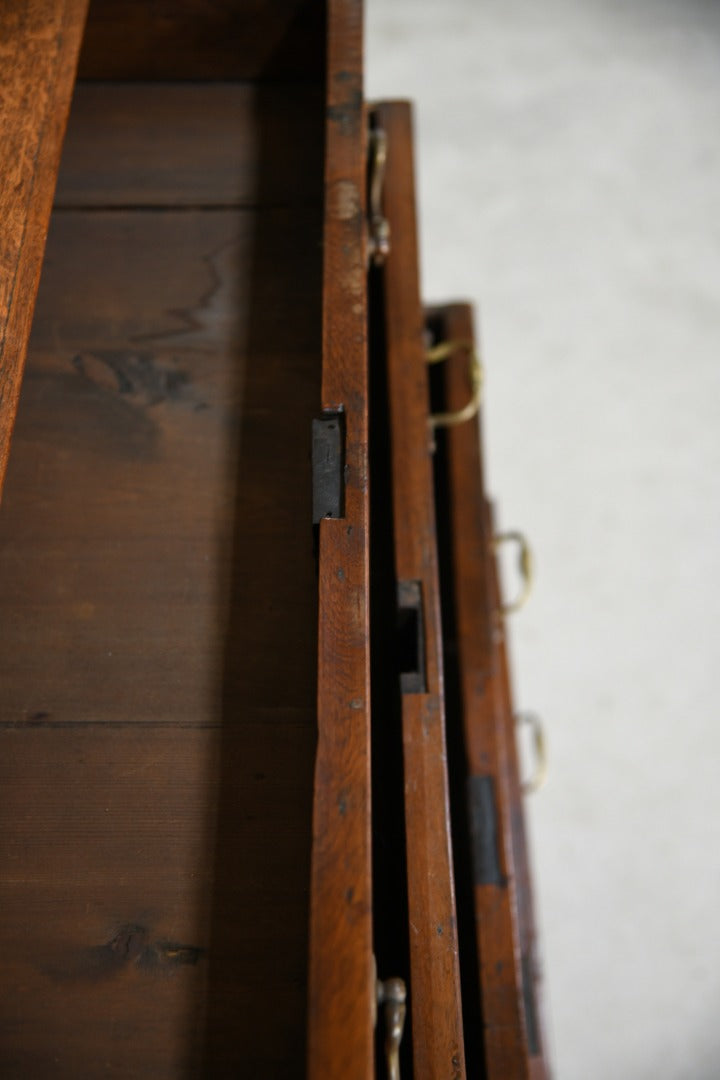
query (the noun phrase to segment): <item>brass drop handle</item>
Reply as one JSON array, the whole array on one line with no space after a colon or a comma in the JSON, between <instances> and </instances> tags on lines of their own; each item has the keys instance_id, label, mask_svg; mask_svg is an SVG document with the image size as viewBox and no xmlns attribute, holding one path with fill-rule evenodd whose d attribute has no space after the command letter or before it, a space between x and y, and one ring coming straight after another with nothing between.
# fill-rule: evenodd
<instances>
[{"instance_id":1,"label":"brass drop handle","mask_svg":"<svg viewBox=\"0 0 720 1080\"><path fill-rule=\"evenodd\" d=\"M387 137L383 128L372 128L369 132L369 191L368 256L373 265L382 266L390 251L390 225L382 210L382 197L387 157Z\"/></svg>"},{"instance_id":2,"label":"brass drop handle","mask_svg":"<svg viewBox=\"0 0 720 1080\"><path fill-rule=\"evenodd\" d=\"M517 597L512 601L502 604L500 610L503 615L508 615L519 611L526 603L532 591L534 580L534 566L531 548L526 538L520 531L514 530L496 535L493 539L493 548L496 552L504 543L516 543L518 547L518 567L521 579L521 589Z\"/></svg>"},{"instance_id":3,"label":"brass drop handle","mask_svg":"<svg viewBox=\"0 0 720 1080\"><path fill-rule=\"evenodd\" d=\"M531 729L535 760L533 773L530 778L523 782L522 787L523 793L528 794L537 792L546 784L548 773L548 760L547 745L543 725L539 716L532 712L523 712L516 715L515 720L517 726L528 725Z\"/></svg>"},{"instance_id":4,"label":"brass drop handle","mask_svg":"<svg viewBox=\"0 0 720 1080\"><path fill-rule=\"evenodd\" d=\"M471 396L467 404L457 411L432 414L429 418L430 429L456 426L473 418L478 412L481 404L484 376L482 364L472 341L460 340L450 340L435 345L426 351L426 360L429 365L445 361L461 350L468 352L470 365Z\"/></svg>"},{"instance_id":5,"label":"brass drop handle","mask_svg":"<svg viewBox=\"0 0 720 1080\"><path fill-rule=\"evenodd\" d=\"M377 981L377 999L378 1005L384 1005L385 1025L385 1046L388 1080L400 1080L400 1067L399 1052L405 1023L407 991L404 981L400 978L392 978L381 982Z\"/></svg>"}]
</instances>

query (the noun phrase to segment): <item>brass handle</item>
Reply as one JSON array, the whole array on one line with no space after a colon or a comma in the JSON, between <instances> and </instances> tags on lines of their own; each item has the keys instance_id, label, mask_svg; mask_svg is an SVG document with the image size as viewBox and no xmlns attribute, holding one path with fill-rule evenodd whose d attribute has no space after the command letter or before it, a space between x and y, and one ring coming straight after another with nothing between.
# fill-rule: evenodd
<instances>
[{"instance_id":1,"label":"brass handle","mask_svg":"<svg viewBox=\"0 0 720 1080\"><path fill-rule=\"evenodd\" d=\"M523 712L516 716L516 725L526 724L531 727L535 761L535 767L532 776L522 784L522 792L528 794L539 791L546 784L548 773L548 758L547 747L543 724L539 716L531 712Z\"/></svg>"},{"instance_id":2,"label":"brass handle","mask_svg":"<svg viewBox=\"0 0 720 1080\"><path fill-rule=\"evenodd\" d=\"M390 224L382 212L382 195L387 157L387 136L382 128L372 128L369 133L370 174L369 179L369 235L368 239L369 257L375 266L382 266L390 250Z\"/></svg>"},{"instance_id":3,"label":"brass handle","mask_svg":"<svg viewBox=\"0 0 720 1080\"><path fill-rule=\"evenodd\" d=\"M515 600L502 604L500 609L503 615L511 614L520 610L526 603L532 591L534 580L534 564L531 548L526 538L520 531L512 530L495 536L493 540L493 548L497 551L499 547L506 543L516 542L519 546L518 557L518 567L521 579L521 588L520 592Z\"/></svg>"},{"instance_id":4,"label":"brass handle","mask_svg":"<svg viewBox=\"0 0 720 1080\"><path fill-rule=\"evenodd\" d=\"M470 399L465 406L457 411L433 414L429 417L429 424L433 430L440 427L452 427L472 419L478 412L481 404L484 376L482 364L472 341L460 340L450 340L439 344L426 351L426 360L428 364L432 364L445 361L453 355L456 351L463 350L468 352L470 364L471 394Z\"/></svg>"},{"instance_id":5,"label":"brass handle","mask_svg":"<svg viewBox=\"0 0 720 1080\"><path fill-rule=\"evenodd\" d=\"M399 978L391 978L383 982L377 981L377 1002L385 1005L385 1046L388 1080L400 1080L400 1068L399 1051L403 1033L406 1014L406 1005L407 993L404 981Z\"/></svg>"}]
</instances>

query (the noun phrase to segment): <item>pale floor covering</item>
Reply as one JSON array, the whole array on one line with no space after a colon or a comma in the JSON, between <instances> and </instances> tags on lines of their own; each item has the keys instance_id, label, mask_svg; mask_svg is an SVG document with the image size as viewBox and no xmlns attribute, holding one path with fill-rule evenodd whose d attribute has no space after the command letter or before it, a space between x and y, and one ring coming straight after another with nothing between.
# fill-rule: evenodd
<instances>
[{"instance_id":1,"label":"pale floor covering","mask_svg":"<svg viewBox=\"0 0 720 1080\"><path fill-rule=\"evenodd\" d=\"M373 97L410 97L417 105L424 295L431 300L470 297L479 307L487 373L486 412L490 480L502 525L526 529L537 552L536 596L511 626L517 704L540 711L547 725L551 758L550 784L529 806L556 1080L707 1080L720 1076L720 787L719 649L720 562L720 4L690 0L480 0L368 0L367 91Z\"/></svg>"}]
</instances>

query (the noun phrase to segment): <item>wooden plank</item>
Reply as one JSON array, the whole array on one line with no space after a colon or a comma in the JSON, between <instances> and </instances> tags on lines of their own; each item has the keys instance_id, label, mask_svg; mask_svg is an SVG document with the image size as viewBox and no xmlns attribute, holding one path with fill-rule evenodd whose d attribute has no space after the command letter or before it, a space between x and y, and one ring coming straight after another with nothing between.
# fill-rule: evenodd
<instances>
[{"instance_id":1,"label":"wooden plank","mask_svg":"<svg viewBox=\"0 0 720 1080\"><path fill-rule=\"evenodd\" d=\"M34 0L23 4L4 4L0 9L0 131L0 314L0 491L4 478L21 382L57 172L88 0Z\"/></svg>"},{"instance_id":2,"label":"wooden plank","mask_svg":"<svg viewBox=\"0 0 720 1080\"><path fill-rule=\"evenodd\" d=\"M345 517L319 522L318 741L315 778L311 899L308 1075L311 1080L326 1080L327 1076L366 1080L374 1075L373 1013L376 988L372 953L369 642L368 484L367 467L367 288L365 254L365 116L362 97L362 8L359 0L331 0L328 6L327 101L323 294L323 409L343 410L345 437Z\"/></svg>"},{"instance_id":3,"label":"wooden plank","mask_svg":"<svg viewBox=\"0 0 720 1080\"><path fill-rule=\"evenodd\" d=\"M439 433L447 475L449 525L455 626L453 642L458 651L460 704L468 775L469 840L473 864L476 947L483 1029L483 1049L488 1077L534 1077L540 1056L532 1051L524 999L523 962L528 960L523 949L523 919L530 909L529 876L521 876L521 862L527 859L520 827L522 810L500 605L492 545L492 527L485 504L480 417ZM459 411L472 396L467 346L462 344L443 366L444 410ZM434 312L434 320L444 340L466 343L474 340L471 308L458 303Z\"/></svg>"},{"instance_id":4,"label":"wooden plank","mask_svg":"<svg viewBox=\"0 0 720 1080\"><path fill-rule=\"evenodd\" d=\"M423 337L423 313L419 292L411 112L407 102L380 103L374 110L374 123L386 133L388 150L384 190L384 212L390 224L392 249L382 270L386 315L385 333L389 392L396 575L398 583L419 583L424 629L424 687L404 691L402 698L406 838L410 939L413 1072L414 1077L465 1076L464 1049L451 840L444 711L442 645L432 469L432 438L428 423L428 386Z\"/></svg>"},{"instance_id":5,"label":"wooden plank","mask_svg":"<svg viewBox=\"0 0 720 1080\"><path fill-rule=\"evenodd\" d=\"M5 918L0 939L9 964L0 996L0 1072L9 1076L94 1076L109 1071L140 1077L247 1074L295 1077L306 1052L307 927L316 690L316 577L312 534L309 432L320 394L321 309L320 162L309 154L317 206L252 211L61 211L53 220L0 527L2 612L0 725L5 773L1 798L0 890ZM263 157L257 179L262 193L268 159ZM317 111L306 118L307 129L323 122Z\"/></svg>"},{"instance_id":6,"label":"wooden plank","mask_svg":"<svg viewBox=\"0 0 720 1080\"><path fill-rule=\"evenodd\" d=\"M490 542L482 489L482 473L478 424L472 422L448 429L445 435L448 459L457 633L465 745L469 778L468 794L474 862L473 866L477 945L482 1007L484 1053L488 1077L519 1078L527 1075L527 1050L523 1019L520 959L517 950L517 912L503 730L503 718L498 712L498 667L493 620L495 605L490 576ZM446 408L452 412L466 404L470 390L467 349L459 349L456 356L445 363ZM449 340L473 340L469 309L450 308L444 320L443 335ZM486 843L479 852L480 837Z\"/></svg>"},{"instance_id":7,"label":"wooden plank","mask_svg":"<svg viewBox=\"0 0 720 1080\"><path fill-rule=\"evenodd\" d=\"M503 619L500 615L496 621L496 643L499 677L496 684L499 714L501 718L506 764L506 783L510 807L510 831L515 877L518 944L520 956L524 1022L528 1051L528 1073L531 1080L545 1080L550 1076L543 1017L537 933L534 914L532 882L517 748L506 630ZM495 610L499 612L502 596L496 559L491 556L491 587ZM492 506L488 505L489 533L494 534Z\"/></svg>"},{"instance_id":8,"label":"wooden plank","mask_svg":"<svg viewBox=\"0 0 720 1080\"><path fill-rule=\"evenodd\" d=\"M309 0L256 0L252 4L239 0L152 0L92 0L79 68L81 79L185 79L190 80L291 79L301 77L323 84L324 6Z\"/></svg>"},{"instance_id":9,"label":"wooden plank","mask_svg":"<svg viewBox=\"0 0 720 1080\"><path fill-rule=\"evenodd\" d=\"M267 709L295 700L313 701L315 683L313 638L303 627L301 647L287 648L279 681L277 647L290 626L314 623L315 593L310 512L309 430L319 387L319 267L316 214L277 210L258 215L243 213L76 213L58 216L53 223L32 346L0 534L0 608L5 629L0 657L0 720L13 724L48 714L54 722L217 722L223 713L223 667L232 604L259 617L232 619L243 676L225 675ZM252 239L260 234L264 245L253 257Z\"/></svg>"},{"instance_id":10,"label":"wooden plank","mask_svg":"<svg viewBox=\"0 0 720 1080\"><path fill-rule=\"evenodd\" d=\"M304 900L308 858L310 782L314 738L311 712L303 724L290 719L248 724L222 735L218 730L145 727L141 739L135 728L28 728L0 731L0 838L3 974L0 984L0 1072L6 1077L47 1076L70 1078L106 1075L172 1078L190 1075L295 1076L303 1051L306 906ZM215 863L224 859L222 886L223 921L219 922ZM232 776L232 807L221 790ZM207 1008L216 1041L206 1041Z\"/></svg>"},{"instance_id":11,"label":"wooden plank","mask_svg":"<svg viewBox=\"0 0 720 1080\"><path fill-rule=\"evenodd\" d=\"M284 86L241 83L140 83L84 82L76 86L64 148L55 201L55 207L204 206L238 206L300 204L318 199L317 175L311 164L322 155L322 128L307 122L308 116L321 114L322 88L306 83Z\"/></svg>"}]
</instances>

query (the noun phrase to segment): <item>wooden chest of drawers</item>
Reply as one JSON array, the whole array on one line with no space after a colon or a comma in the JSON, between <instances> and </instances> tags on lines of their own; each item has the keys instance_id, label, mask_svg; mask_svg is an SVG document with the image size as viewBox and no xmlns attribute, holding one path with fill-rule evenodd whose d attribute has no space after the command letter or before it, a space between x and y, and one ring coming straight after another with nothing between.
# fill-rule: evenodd
<instances>
[{"instance_id":1,"label":"wooden chest of drawers","mask_svg":"<svg viewBox=\"0 0 720 1080\"><path fill-rule=\"evenodd\" d=\"M162 4L95 0L83 38L84 3L36 0L1 15L8 108L5 115L0 453L5 462L17 413L0 520L2 835L0 862L4 971L0 984L0 1072L7 1077L367 1077L393 1070L394 1043L408 1011L400 1059L405 1076L546 1076L537 1009L532 913L492 532L480 471L471 316L465 305L424 312L418 292L410 112L403 102L367 107L362 94L362 12L358 2ZM434 422L432 412L468 415L465 428ZM428 366L426 352L445 341L444 363ZM62 163L59 152L83 40ZM387 1015L376 1031L378 977ZM391 249L372 235L387 220Z\"/></svg>"}]
</instances>

